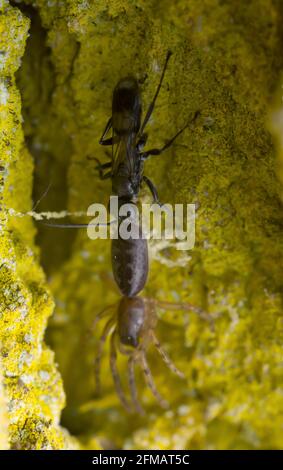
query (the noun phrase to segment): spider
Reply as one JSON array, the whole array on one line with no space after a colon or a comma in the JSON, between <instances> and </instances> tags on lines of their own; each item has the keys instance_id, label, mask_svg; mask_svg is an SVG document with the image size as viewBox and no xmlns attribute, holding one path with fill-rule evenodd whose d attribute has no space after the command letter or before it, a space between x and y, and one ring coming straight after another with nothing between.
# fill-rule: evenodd
<instances>
[{"instance_id":1,"label":"spider","mask_svg":"<svg viewBox=\"0 0 283 470\"><path fill-rule=\"evenodd\" d=\"M128 412L134 411L144 415L144 411L139 401L135 378L135 365L139 365L142 371L147 386L151 391L158 402L163 408L168 408L168 403L159 393L157 389L147 360L146 353L150 344L153 344L163 360L172 373L184 380L185 376L173 363L161 345L154 331L158 320L156 312L156 306L164 309L193 311L212 325L212 318L201 309L190 304L186 303L171 303L148 298L123 296L120 300L116 311L107 321L104 327L98 343L98 351L94 363L94 367L96 386L96 393L99 394L101 386L100 381L101 362L104 344L110 335L110 367L116 391L121 403ZM122 354L128 356L127 370L130 395L130 401L126 396L123 389L117 365L117 350ZM96 326L97 322L104 318L108 313L116 304L106 307L96 317L92 329Z\"/></svg>"}]
</instances>

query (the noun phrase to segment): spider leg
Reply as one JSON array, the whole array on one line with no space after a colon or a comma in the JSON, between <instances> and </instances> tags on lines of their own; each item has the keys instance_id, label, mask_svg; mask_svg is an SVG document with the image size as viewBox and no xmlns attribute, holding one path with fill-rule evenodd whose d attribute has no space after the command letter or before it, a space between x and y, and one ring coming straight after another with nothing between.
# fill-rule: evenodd
<instances>
[{"instance_id":1,"label":"spider leg","mask_svg":"<svg viewBox=\"0 0 283 470\"><path fill-rule=\"evenodd\" d=\"M127 348L119 342L118 343L118 349L120 353L124 355L129 356L133 353L132 352L131 350Z\"/></svg>"},{"instance_id":2,"label":"spider leg","mask_svg":"<svg viewBox=\"0 0 283 470\"><path fill-rule=\"evenodd\" d=\"M109 319L104 327L102 334L99 339L98 348L98 352L95 358L94 365L94 369L96 388L96 394L99 395L101 386L100 381L101 357L102 358L103 347L113 325L115 321L113 317Z\"/></svg>"},{"instance_id":3,"label":"spider leg","mask_svg":"<svg viewBox=\"0 0 283 470\"><path fill-rule=\"evenodd\" d=\"M179 376L180 378L184 378L185 377L183 372L182 372L176 367L163 348L160 343L158 339L153 331L151 331L151 337L154 345L157 350L162 358L164 362L172 372Z\"/></svg>"},{"instance_id":4,"label":"spider leg","mask_svg":"<svg viewBox=\"0 0 283 470\"><path fill-rule=\"evenodd\" d=\"M136 360L135 359L134 355L131 355L128 360L128 370L129 384L131 395L132 401L136 410L139 414L144 414L144 411L140 404L138 400L136 384L135 377L135 373L134 368Z\"/></svg>"},{"instance_id":5,"label":"spider leg","mask_svg":"<svg viewBox=\"0 0 283 470\"><path fill-rule=\"evenodd\" d=\"M198 315L200 318L208 322L210 325L211 330L214 331L214 321L211 315L210 315L201 308L193 305L189 303L174 303L163 301L155 300L156 305L157 305L161 308L167 309L191 311Z\"/></svg>"},{"instance_id":6,"label":"spider leg","mask_svg":"<svg viewBox=\"0 0 283 470\"><path fill-rule=\"evenodd\" d=\"M130 412L131 408L126 397L122 388L121 380L120 377L117 366L117 354L115 342L116 336L116 330L114 330L111 336L110 342L111 346L110 355L110 366L113 379L118 397L119 397L120 401L126 410Z\"/></svg>"},{"instance_id":7,"label":"spider leg","mask_svg":"<svg viewBox=\"0 0 283 470\"><path fill-rule=\"evenodd\" d=\"M162 398L157 389L152 376L144 351L142 351L140 357L140 363L145 379L146 384L153 394L156 399L163 408L168 408L168 402Z\"/></svg>"},{"instance_id":8,"label":"spider leg","mask_svg":"<svg viewBox=\"0 0 283 470\"><path fill-rule=\"evenodd\" d=\"M92 324L89 330L89 333L91 333L94 331L97 324L101 319L108 315L108 311L112 308L115 307L116 304L111 304L113 305L110 305L105 308L96 315Z\"/></svg>"}]
</instances>

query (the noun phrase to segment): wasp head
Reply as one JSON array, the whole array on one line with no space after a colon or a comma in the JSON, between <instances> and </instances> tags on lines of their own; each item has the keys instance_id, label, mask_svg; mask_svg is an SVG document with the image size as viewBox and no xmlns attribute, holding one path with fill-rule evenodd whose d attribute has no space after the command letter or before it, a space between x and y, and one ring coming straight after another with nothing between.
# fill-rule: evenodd
<instances>
[{"instance_id":1,"label":"wasp head","mask_svg":"<svg viewBox=\"0 0 283 470\"><path fill-rule=\"evenodd\" d=\"M127 134L133 132L138 132L140 127L141 111L142 110L139 86L137 80L133 77L127 77L120 80L114 90L112 104L112 123L115 133L119 135Z\"/></svg>"}]
</instances>

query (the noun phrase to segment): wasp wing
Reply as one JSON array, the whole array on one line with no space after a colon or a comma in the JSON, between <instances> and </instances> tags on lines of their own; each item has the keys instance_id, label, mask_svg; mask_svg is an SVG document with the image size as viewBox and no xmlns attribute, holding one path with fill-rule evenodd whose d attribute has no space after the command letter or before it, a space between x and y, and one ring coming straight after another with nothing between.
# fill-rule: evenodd
<instances>
[{"instance_id":1,"label":"wasp wing","mask_svg":"<svg viewBox=\"0 0 283 470\"><path fill-rule=\"evenodd\" d=\"M112 168L113 174L116 174L120 166L123 165L126 171L129 176L134 173L135 163L135 153L136 155L134 144L131 136L127 135L120 137L117 143L112 146Z\"/></svg>"}]
</instances>

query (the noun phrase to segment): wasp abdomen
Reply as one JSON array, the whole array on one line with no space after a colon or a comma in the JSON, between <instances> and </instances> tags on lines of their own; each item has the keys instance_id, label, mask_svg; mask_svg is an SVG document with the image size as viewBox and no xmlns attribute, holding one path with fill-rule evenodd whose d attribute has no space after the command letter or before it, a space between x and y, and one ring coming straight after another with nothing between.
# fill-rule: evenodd
<instances>
[{"instance_id":1,"label":"wasp abdomen","mask_svg":"<svg viewBox=\"0 0 283 470\"><path fill-rule=\"evenodd\" d=\"M121 238L115 239L112 240L112 247L111 251L112 259L112 266L114 278L121 292L124 296L131 297L135 296L144 288L148 274L148 251L147 240L140 237L139 239L131 239L125 240Z\"/></svg>"}]
</instances>

